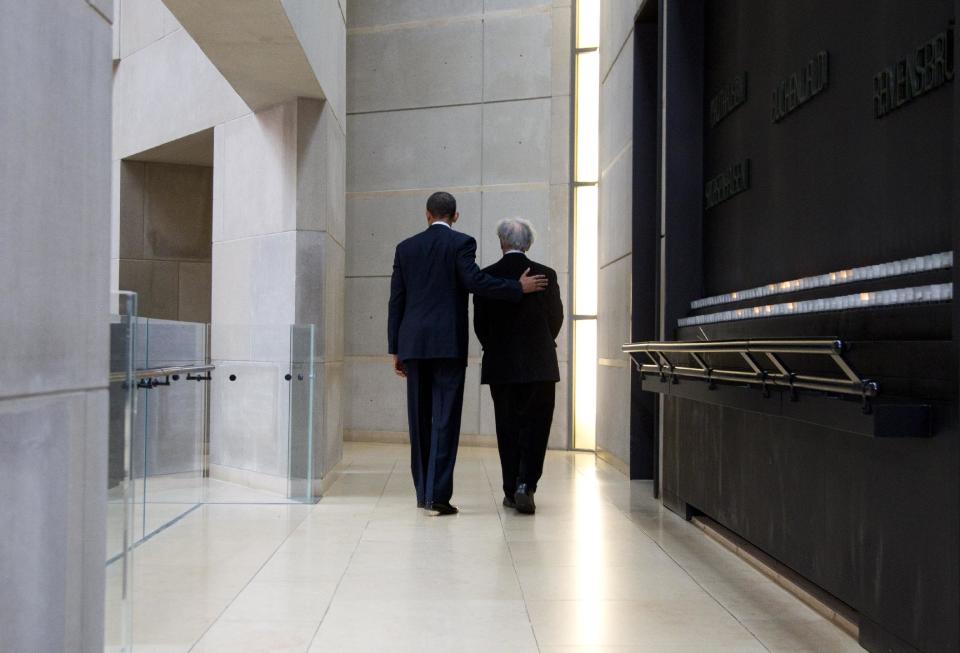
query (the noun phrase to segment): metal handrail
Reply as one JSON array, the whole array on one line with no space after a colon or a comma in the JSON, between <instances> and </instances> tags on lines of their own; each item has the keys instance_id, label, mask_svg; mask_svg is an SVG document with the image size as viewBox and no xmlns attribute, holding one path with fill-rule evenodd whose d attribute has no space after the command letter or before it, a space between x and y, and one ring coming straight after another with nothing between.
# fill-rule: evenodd
<instances>
[{"instance_id":1,"label":"metal handrail","mask_svg":"<svg viewBox=\"0 0 960 653\"><path fill-rule=\"evenodd\" d=\"M192 366L178 366L172 367L150 368L138 370L134 370L132 376L132 380L139 380L147 378L152 378L167 377L176 375L209 372L216 369L214 365L196 365ZM127 380L127 374L123 372L115 372L110 374L110 382L121 382Z\"/></svg>"},{"instance_id":2,"label":"metal handrail","mask_svg":"<svg viewBox=\"0 0 960 653\"><path fill-rule=\"evenodd\" d=\"M860 396L866 401L880 393L877 381L861 378L843 357L846 346L840 339L788 339L649 342L629 343L622 345L622 351L632 355L634 363L641 373L658 374L662 380L670 379L675 382L681 377L705 380L712 384L717 381L760 386L777 386L793 390L803 389ZM782 354L798 354L830 357L841 374L835 377L816 374L801 374L790 370L777 355ZM750 369L721 368L711 367L701 356L711 354L739 354ZM688 353L699 366L678 365L671 361L669 356ZM639 362L636 357L643 354L651 361L647 363Z\"/></svg>"},{"instance_id":3,"label":"metal handrail","mask_svg":"<svg viewBox=\"0 0 960 653\"><path fill-rule=\"evenodd\" d=\"M684 353L805 353L831 355L843 351L843 342L835 339L804 339L790 340L769 339L765 340L689 341L652 342L628 343L623 345L623 353L633 353L649 351Z\"/></svg>"}]
</instances>

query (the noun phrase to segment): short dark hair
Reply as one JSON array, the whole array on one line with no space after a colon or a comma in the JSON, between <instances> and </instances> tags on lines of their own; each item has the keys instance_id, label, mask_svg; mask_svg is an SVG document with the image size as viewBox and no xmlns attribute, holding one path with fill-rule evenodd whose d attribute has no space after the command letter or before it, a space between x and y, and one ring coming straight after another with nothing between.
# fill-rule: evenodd
<instances>
[{"instance_id":1,"label":"short dark hair","mask_svg":"<svg viewBox=\"0 0 960 653\"><path fill-rule=\"evenodd\" d=\"M432 194L427 200L426 209L433 217L439 219L452 218L457 210L456 200L450 193L441 191Z\"/></svg>"}]
</instances>

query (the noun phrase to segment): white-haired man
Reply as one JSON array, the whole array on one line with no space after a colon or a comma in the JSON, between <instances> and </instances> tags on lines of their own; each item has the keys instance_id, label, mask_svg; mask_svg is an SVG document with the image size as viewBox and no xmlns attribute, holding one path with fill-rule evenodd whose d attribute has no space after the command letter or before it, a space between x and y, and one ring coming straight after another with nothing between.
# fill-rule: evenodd
<instances>
[{"instance_id":1,"label":"white-haired man","mask_svg":"<svg viewBox=\"0 0 960 653\"><path fill-rule=\"evenodd\" d=\"M481 383L489 385L494 404L498 446L503 476L504 505L527 514L535 513L534 493L541 475L554 411L555 385L560 380L555 341L563 322L563 311L556 271L525 256L533 243L535 234L529 222L519 219L504 219L497 224L497 231L503 255L500 261L484 269L487 274L507 279L518 279L529 268L532 274L547 276L548 284L545 292L525 295L518 304L474 295L474 327L483 349Z\"/></svg>"}]
</instances>

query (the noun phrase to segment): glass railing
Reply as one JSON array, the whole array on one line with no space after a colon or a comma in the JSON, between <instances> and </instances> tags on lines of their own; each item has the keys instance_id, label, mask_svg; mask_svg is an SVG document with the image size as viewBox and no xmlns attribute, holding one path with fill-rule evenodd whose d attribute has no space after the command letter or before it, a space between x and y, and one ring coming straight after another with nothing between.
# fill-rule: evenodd
<instances>
[{"instance_id":1,"label":"glass railing","mask_svg":"<svg viewBox=\"0 0 960 653\"><path fill-rule=\"evenodd\" d=\"M323 462L320 458L322 447L314 447L314 421L317 416L314 400L316 389L315 325L292 325L290 335L290 387L288 455L288 496L306 502L313 502L319 494L318 482L319 470L323 470Z\"/></svg>"},{"instance_id":2,"label":"glass railing","mask_svg":"<svg viewBox=\"0 0 960 653\"><path fill-rule=\"evenodd\" d=\"M312 503L318 499L323 447L315 444L315 425L320 421L316 382L315 326L311 325L211 325L136 317L136 294L118 294L111 324L111 422L108 482L109 506L107 573L106 650L113 652L147 649L151 643L138 634L136 600L150 595L151 587L138 579L137 550L150 547L154 536L188 522L190 514L206 504Z\"/></svg>"},{"instance_id":3,"label":"glass railing","mask_svg":"<svg viewBox=\"0 0 960 653\"><path fill-rule=\"evenodd\" d=\"M209 446L207 500L216 502L223 490L225 499L236 502L301 501L316 501L314 470L323 469L315 464L314 425L317 421L320 403L315 400L315 329L313 325L215 325L211 329L211 361L216 367L210 387ZM237 485L247 489L241 497Z\"/></svg>"},{"instance_id":4,"label":"glass railing","mask_svg":"<svg viewBox=\"0 0 960 653\"><path fill-rule=\"evenodd\" d=\"M177 520L202 501L205 475L204 452L207 435L208 382L193 380L206 378L210 374L202 369L208 365L207 325L202 324L138 318L136 326L137 413L134 420L132 450L135 503L135 541L140 541Z\"/></svg>"},{"instance_id":5,"label":"glass railing","mask_svg":"<svg viewBox=\"0 0 960 653\"><path fill-rule=\"evenodd\" d=\"M132 551L136 537L135 510L136 496L132 470L133 432L137 400L135 370L137 298L135 293L120 292L111 297L114 313L110 321L110 355L109 416L107 487L108 503L107 507L105 617L106 650L128 652L132 650L132 609L131 580L133 568Z\"/></svg>"}]
</instances>

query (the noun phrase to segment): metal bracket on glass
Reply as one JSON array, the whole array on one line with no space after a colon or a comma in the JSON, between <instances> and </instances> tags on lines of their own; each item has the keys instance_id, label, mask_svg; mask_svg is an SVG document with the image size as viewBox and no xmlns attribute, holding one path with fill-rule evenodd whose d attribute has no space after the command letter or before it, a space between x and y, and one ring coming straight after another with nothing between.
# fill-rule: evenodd
<instances>
[{"instance_id":1,"label":"metal bracket on glass","mask_svg":"<svg viewBox=\"0 0 960 653\"><path fill-rule=\"evenodd\" d=\"M669 379L676 384L681 379L696 379L706 381L713 390L719 382L761 387L765 397L769 395L771 386L787 389L795 401L799 390L808 390L860 397L864 403L864 411L869 412L871 399L879 394L879 384L875 381L861 378L843 357L845 346L842 341L835 339L770 340L642 342L624 344L622 350L632 356L642 374L650 373L659 375L662 381ZM781 355L789 355L799 363L800 359L827 357L831 359L837 369L837 375L805 374L788 368ZM711 365L710 356L737 354L745 363L746 369L724 364ZM678 364L677 355L685 355L694 361L695 366ZM644 356L649 362L642 362Z\"/></svg>"},{"instance_id":2,"label":"metal bracket on glass","mask_svg":"<svg viewBox=\"0 0 960 653\"><path fill-rule=\"evenodd\" d=\"M179 380L181 374L186 374L187 380L208 381L212 378L211 373L216 367L212 365L199 365L195 366L187 366L143 369L133 371L133 378L137 380L137 387L148 389L153 387L170 385L171 380ZM110 382L122 382L127 378L123 372L110 374ZM193 374L206 372L206 375ZM162 376L165 380L163 382L159 381Z\"/></svg>"},{"instance_id":3,"label":"metal bracket on glass","mask_svg":"<svg viewBox=\"0 0 960 653\"><path fill-rule=\"evenodd\" d=\"M151 389L160 386L171 386L171 376L163 376L164 380L160 382L159 378L141 378L138 382L137 387L143 389ZM173 380L177 380L179 375L173 375Z\"/></svg>"}]
</instances>

